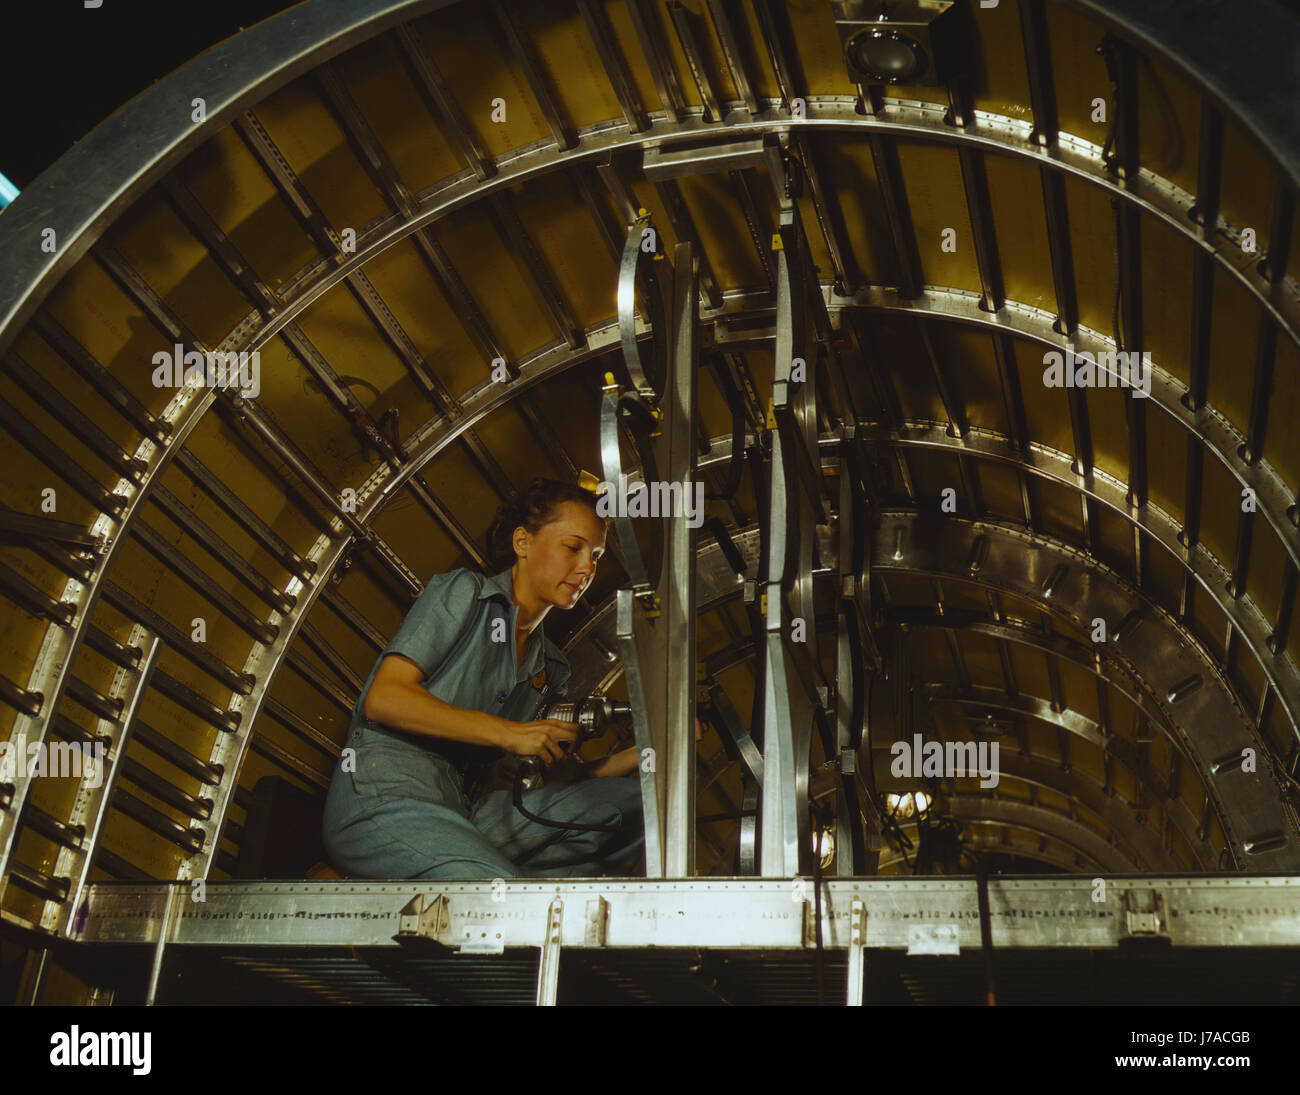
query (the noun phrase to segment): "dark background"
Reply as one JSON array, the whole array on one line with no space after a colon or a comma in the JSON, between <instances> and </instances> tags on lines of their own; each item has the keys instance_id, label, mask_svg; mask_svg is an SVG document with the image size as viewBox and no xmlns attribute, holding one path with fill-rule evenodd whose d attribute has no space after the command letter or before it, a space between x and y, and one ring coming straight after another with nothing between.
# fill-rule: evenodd
<instances>
[{"instance_id":1,"label":"dark background","mask_svg":"<svg viewBox=\"0 0 1300 1095\"><path fill-rule=\"evenodd\" d=\"M123 104L196 55L245 28L294 5L293 0L104 0L101 8L86 10L82 0L6 0L7 7L0 19L0 172L21 190L72 145ZM1300 15L1300 0L1274 1ZM524 0L528 3L572 4L572 0Z\"/></svg>"},{"instance_id":2,"label":"dark background","mask_svg":"<svg viewBox=\"0 0 1300 1095\"><path fill-rule=\"evenodd\" d=\"M105 0L99 9L86 9L82 0L6 0L0 20L0 172L21 190L77 141L125 103L192 58L240 31L296 4L297 0Z\"/></svg>"}]
</instances>

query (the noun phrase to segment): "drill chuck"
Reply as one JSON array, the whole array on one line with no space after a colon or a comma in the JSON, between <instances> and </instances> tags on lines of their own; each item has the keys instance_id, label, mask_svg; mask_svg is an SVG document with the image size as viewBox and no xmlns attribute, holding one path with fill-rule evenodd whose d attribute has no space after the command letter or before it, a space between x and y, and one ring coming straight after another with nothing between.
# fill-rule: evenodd
<instances>
[{"instance_id":1,"label":"drill chuck","mask_svg":"<svg viewBox=\"0 0 1300 1095\"><path fill-rule=\"evenodd\" d=\"M576 703L564 701L547 703L534 716L535 720L554 719L572 723L578 731L579 737L574 746L575 750L582 741L601 736L611 723L630 719L632 712L630 704L614 700L602 695L592 695ZM531 776L540 774L542 767L541 757L527 756L522 758L520 769L525 775Z\"/></svg>"}]
</instances>

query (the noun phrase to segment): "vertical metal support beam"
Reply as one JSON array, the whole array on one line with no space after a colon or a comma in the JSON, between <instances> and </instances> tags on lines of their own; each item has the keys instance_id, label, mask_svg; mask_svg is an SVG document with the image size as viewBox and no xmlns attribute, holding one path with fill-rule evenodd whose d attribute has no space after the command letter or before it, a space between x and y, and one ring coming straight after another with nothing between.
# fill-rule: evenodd
<instances>
[{"instance_id":1,"label":"vertical metal support beam","mask_svg":"<svg viewBox=\"0 0 1300 1095\"><path fill-rule=\"evenodd\" d=\"M162 920L159 926L159 934L155 947L150 978L145 1001L145 1006L153 1006L156 1001L166 946L172 933L172 927L176 907L179 900L178 896L185 887L185 882L174 882L167 885L167 896Z\"/></svg>"},{"instance_id":2,"label":"vertical metal support beam","mask_svg":"<svg viewBox=\"0 0 1300 1095\"><path fill-rule=\"evenodd\" d=\"M872 873L879 856L868 858L871 850L879 848L880 823L876 805L859 773L863 762L862 748L867 732L869 675L881 671L881 656L871 631L869 556L870 506L872 502L862 478L863 461L849 438L841 447L839 479L838 580L839 585L835 699L836 739L843 779L836 803L836 873L842 877ZM871 831L863 822L870 817Z\"/></svg>"},{"instance_id":3,"label":"vertical metal support beam","mask_svg":"<svg viewBox=\"0 0 1300 1095\"><path fill-rule=\"evenodd\" d=\"M641 762L639 772L642 796L646 878L665 878L665 843L666 821L665 766L657 759L666 755L664 724L665 693L661 683L654 680L658 672L666 673L665 654L661 644L656 644L654 631L633 588L623 588L616 591L616 635L625 671L629 700L632 707L636 745Z\"/></svg>"},{"instance_id":4,"label":"vertical metal support beam","mask_svg":"<svg viewBox=\"0 0 1300 1095\"><path fill-rule=\"evenodd\" d=\"M811 273L798 212L789 190L777 180L783 164L774 162L773 179L781 206L779 248L776 252L778 283L773 382L772 468L762 585L764 589L764 780L762 794L760 874L785 878L798 874L803 859L811 853L807 807L809 755L814 721L823 726L829 688L822 683L812 575L812 547L815 513L828 513L817 450L817 346L808 304ZM806 362L806 376L797 377L795 361ZM785 589L790 590L787 614Z\"/></svg>"},{"instance_id":5,"label":"vertical metal support beam","mask_svg":"<svg viewBox=\"0 0 1300 1095\"><path fill-rule=\"evenodd\" d=\"M557 895L549 904L544 941L541 948L536 996L536 1006L555 1006L557 996L563 912L563 900Z\"/></svg>"},{"instance_id":6,"label":"vertical metal support beam","mask_svg":"<svg viewBox=\"0 0 1300 1095\"><path fill-rule=\"evenodd\" d=\"M850 905L847 982L847 1006L862 1006L864 993L866 918L865 904L860 897L854 897Z\"/></svg>"},{"instance_id":7,"label":"vertical metal support beam","mask_svg":"<svg viewBox=\"0 0 1300 1095\"><path fill-rule=\"evenodd\" d=\"M694 706L696 650L696 547L698 528L692 528L684 516L672 516L668 544L668 587L665 608L670 656L667 665L667 738L668 752L666 871L668 877L689 877L695 874L695 775ZM698 292L692 244L683 241L675 247L672 298L672 340L664 428L668 449L668 479L683 486L682 499L695 499L697 449L695 445L698 362Z\"/></svg>"},{"instance_id":8,"label":"vertical metal support beam","mask_svg":"<svg viewBox=\"0 0 1300 1095\"><path fill-rule=\"evenodd\" d=\"M627 679L640 765L647 877L688 876L694 871L695 746L694 741L695 529L688 523L704 516L694 511L697 449L695 405L697 385L698 276L694 246L688 240L676 245L673 262L657 262L656 285L666 286L671 319L655 336L669 342L663 395L651 384L626 392L609 373L604 391L601 421L602 465L607 483L625 482L619 443L622 412L654 417L658 429L640 438L643 476L652 482L663 468L669 483L681 483L683 505L679 512L654 518L664 531L662 557L642 563L630 517L614 517L619 542L631 565L632 585L616 592L617 634ZM623 350L629 376L640 356L633 337L624 337ZM629 313L630 296L621 291L620 322ZM634 270L625 267L619 282L622 289L631 283ZM640 239L640 223L632 223L629 240Z\"/></svg>"}]
</instances>

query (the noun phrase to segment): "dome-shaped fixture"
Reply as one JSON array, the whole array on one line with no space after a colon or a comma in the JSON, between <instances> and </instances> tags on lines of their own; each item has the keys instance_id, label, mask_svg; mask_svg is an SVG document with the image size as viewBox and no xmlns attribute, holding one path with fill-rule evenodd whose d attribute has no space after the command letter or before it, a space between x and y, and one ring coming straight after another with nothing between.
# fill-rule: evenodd
<instances>
[{"instance_id":1,"label":"dome-shaped fixture","mask_svg":"<svg viewBox=\"0 0 1300 1095\"><path fill-rule=\"evenodd\" d=\"M930 66L929 56L918 42L904 34L890 28L879 27L853 35L846 47L846 59L851 72L867 81L894 85L915 82L926 73Z\"/></svg>"}]
</instances>

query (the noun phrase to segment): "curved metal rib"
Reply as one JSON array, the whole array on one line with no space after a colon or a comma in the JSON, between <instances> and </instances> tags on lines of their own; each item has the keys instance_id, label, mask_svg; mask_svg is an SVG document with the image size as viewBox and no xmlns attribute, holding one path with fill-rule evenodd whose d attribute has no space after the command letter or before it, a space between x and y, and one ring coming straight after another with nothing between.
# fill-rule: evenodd
<instances>
[{"instance_id":1,"label":"curved metal rib","mask_svg":"<svg viewBox=\"0 0 1300 1095\"><path fill-rule=\"evenodd\" d=\"M632 385L640 396L653 406L660 403L665 374L668 334L664 320L663 284L656 269L656 262L666 263L662 248L662 241L644 211L630 227L620 262L617 293L618 322L623 356ZM652 332L650 361L644 361L636 324L637 286L644 284L643 298L647 309L647 325ZM646 250L647 232L653 233L654 247ZM667 278L671 282L671 266Z\"/></svg>"}]
</instances>

